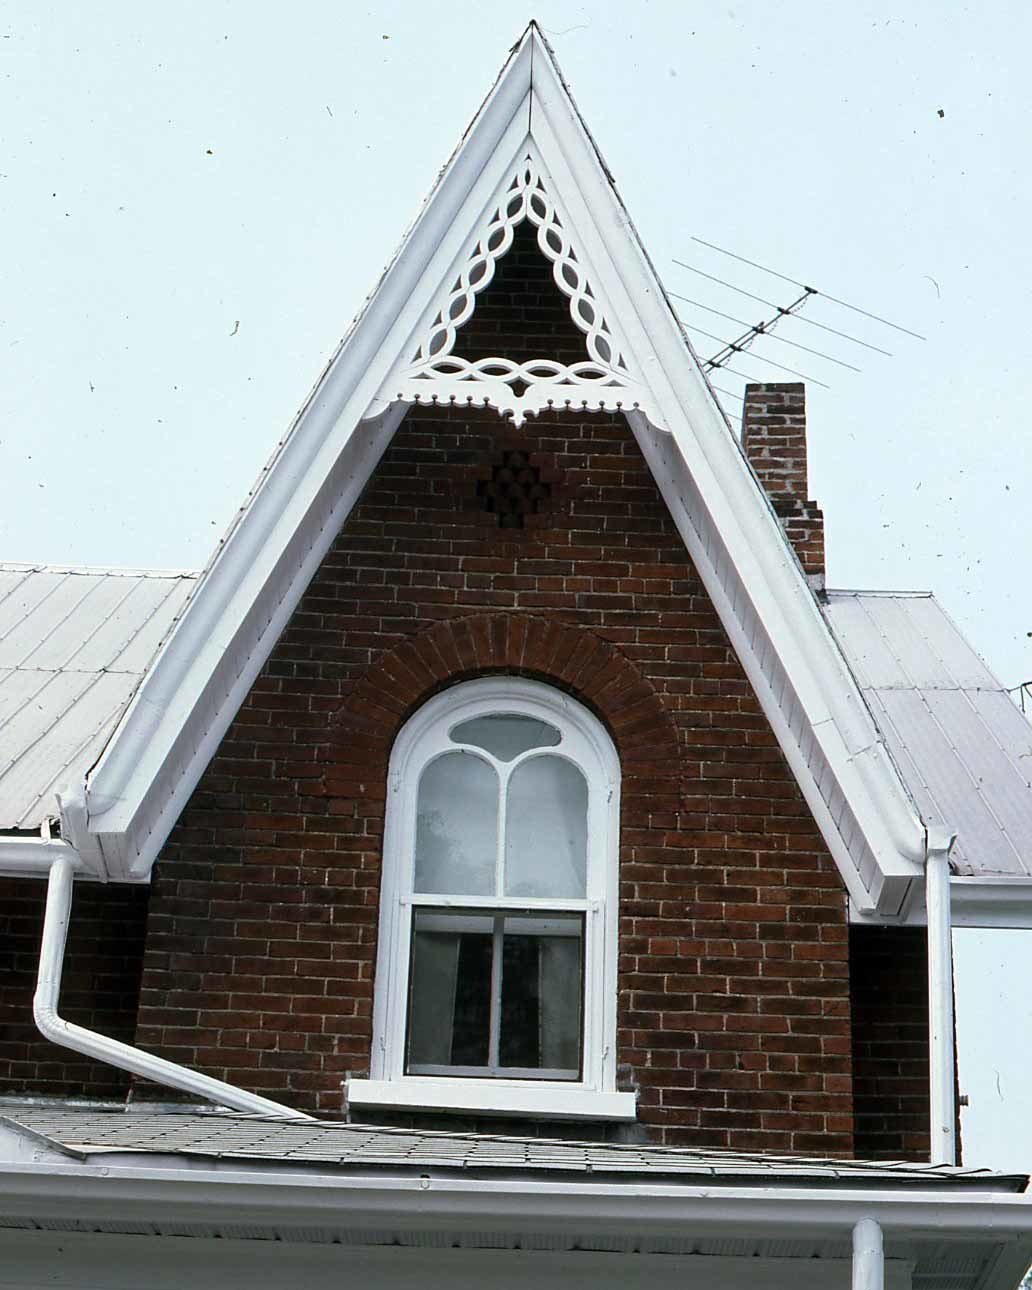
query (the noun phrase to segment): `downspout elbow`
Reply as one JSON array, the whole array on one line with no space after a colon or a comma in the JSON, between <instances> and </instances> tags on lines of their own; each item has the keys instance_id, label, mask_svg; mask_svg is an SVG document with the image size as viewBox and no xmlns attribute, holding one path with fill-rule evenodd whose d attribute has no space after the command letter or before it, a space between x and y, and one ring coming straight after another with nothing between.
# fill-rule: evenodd
<instances>
[{"instance_id":1,"label":"downspout elbow","mask_svg":"<svg viewBox=\"0 0 1032 1290\"><path fill-rule=\"evenodd\" d=\"M44 1037L59 1044L66 1044L63 1034L64 1023L57 1013L69 924L74 878L74 870L70 857L60 856L53 861L49 871L36 991L33 1000L33 1015L37 1028Z\"/></svg>"},{"instance_id":2,"label":"downspout elbow","mask_svg":"<svg viewBox=\"0 0 1032 1290\"><path fill-rule=\"evenodd\" d=\"M162 1083L235 1110L269 1117L311 1120L306 1114L163 1059L65 1020L57 1012L72 900L74 869L69 857L64 855L55 860L49 874L37 983L33 1004L33 1016L40 1033L51 1042L157 1083Z\"/></svg>"},{"instance_id":3,"label":"downspout elbow","mask_svg":"<svg viewBox=\"0 0 1032 1290\"><path fill-rule=\"evenodd\" d=\"M41 1000L38 989L33 1001L33 1017L37 1029L43 1037L53 1042L61 1044L63 1036L63 1022L50 1002Z\"/></svg>"}]
</instances>

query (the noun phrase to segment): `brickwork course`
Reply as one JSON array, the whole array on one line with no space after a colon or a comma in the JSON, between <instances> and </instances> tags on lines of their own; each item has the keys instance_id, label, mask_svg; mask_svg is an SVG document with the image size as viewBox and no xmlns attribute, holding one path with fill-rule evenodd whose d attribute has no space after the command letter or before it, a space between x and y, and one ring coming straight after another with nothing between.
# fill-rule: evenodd
<instances>
[{"instance_id":1,"label":"brickwork course","mask_svg":"<svg viewBox=\"0 0 1032 1290\"><path fill-rule=\"evenodd\" d=\"M315 578L168 841L136 918L147 923L135 1042L177 1062L321 1115L341 1115L343 1079L368 1073L388 752L399 727L426 698L458 680L491 673L530 675L576 695L604 720L622 764L618 1061L620 1086L639 1092L638 1134L658 1143L838 1155L854 1152L854 1054L858 1022L850 1007L849 931L842 882L622 416L552 411L515 431L490 410L419 408L410 412ZM526 224L459 338L462 355L580 360L585 346ZM774 387L764 413L773 425L798 387ZM540 1131L587 1136L592 1127L546 1125ZM877 1079L877 1047L869 1045L867 1079ZM797 461L785 479L806 494Z\"/></svg>"}]
</instances>

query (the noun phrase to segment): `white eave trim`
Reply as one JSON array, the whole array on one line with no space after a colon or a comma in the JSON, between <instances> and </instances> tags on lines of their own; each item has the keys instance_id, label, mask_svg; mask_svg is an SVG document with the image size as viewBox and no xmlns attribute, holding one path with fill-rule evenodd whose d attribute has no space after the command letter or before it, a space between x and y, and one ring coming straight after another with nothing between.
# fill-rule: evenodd
<instances>
[{"instance_id":1,"label":"white eave trim","mask_svg":"<svg viewBox=\"0 0 1032 1290\"><path fill-rule=\"evenodd\" d=\"M847 1236L860 1218L874 1218L885 1231L982 1237L989 1243L1020 1241L1032 1253L1032 1204L1025 1194L964 1190L946 1185L926 1189L794 1185L783 1179L758 1186L722 1185L717 1180L681 1185L642 1179L630 1182L600 1176L595 1182L452 1177L428 1168L407 1174L317 1172L286 1162L261 1170L213 1166L169 1155L135 1167L118 1167L116 1153L107 1153L93 1165L0 1165L0 1185L6 1214L39 1220L66 1217L97 1222L149 1221L260 1226L411 1228L456 1231L473 1224L476 1231L563 1231L684 1236L689 1231L777 1236L794 1229L812 1236Z\"/></svg>"},{"instance_id":2,"label":"white eave trim","mask_svg":"<svg viewBox=\"0 0 1032 1290\"><path fill-rule=\"evenodd\" d=\"M1032 877L987 876L983 877L952 876L950 880L951 906L951 922L953 927L1032 930ZM850 922L861 926L926 926L926 919L922 881L914 885L911 895L899 918L886 918L858 907L850 901Z\"/></svg>"},{"instance_id":3,"label":"white eave trim","mask_svg":"<svg viewBox=\"0 0 1032 1290\"><path fill-rule=\"evenodd\" d=\"M953 926L1032 929L1032 879L952 877L950 884Z\"/></svg>"}]
</instances>

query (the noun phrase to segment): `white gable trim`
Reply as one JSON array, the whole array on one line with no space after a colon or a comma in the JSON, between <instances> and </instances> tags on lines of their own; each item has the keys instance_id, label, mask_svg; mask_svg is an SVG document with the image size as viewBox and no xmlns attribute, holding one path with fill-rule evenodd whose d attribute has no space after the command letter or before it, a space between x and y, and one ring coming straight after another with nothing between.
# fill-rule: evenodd
<instances>
[{"instance_id":1,"label":"white gable trim","mask_svg":"<svg viewBox=\"0 0 1032 1290\"><path fill-rule=\"evenodd\" d=\"M607 317L617 321L629 366L643 386L642 408L628 418L690 552L858 907L896 914L925 855L922 825L769 504L752 477L543 40L532 25L522 39L393 261L263 473L79 796L65 803L64 827L86 862L116 880L145 878L169 831L404 414L404 403L376 401L393 367L411 362L422 335L502 185L514 172L529 138L556 192Z\"/></svg>"},{"instance_id":2,"label":"white gable trim","mask_svg":"<svg viewBox=\"0 0 1032 1290\"><path fill-rule=\"evenodd\" d=\"M373 410L394 402L487 405L510 417L515 428L522 425L526 416L551 406L603 409L640 407L645 392L628 364L618 327L592 284L595 275L568 235L569 223L534 141L529 135L521 148L515 174L506 176L490 202L484 223L438 291L421 326L421 340L413 358L400 355L382 386ZM571 319L586 338L583 360L565 365L543 354L519 363L496 355L470 360L454 355L459 330L475 311L476 297L492 283L498 262L511 248L516 228L526 220L536 228L538 247L553 266L553 280L568 300ZM518 394L516 383L527 387Z\"/></svg>"}]
</instances>

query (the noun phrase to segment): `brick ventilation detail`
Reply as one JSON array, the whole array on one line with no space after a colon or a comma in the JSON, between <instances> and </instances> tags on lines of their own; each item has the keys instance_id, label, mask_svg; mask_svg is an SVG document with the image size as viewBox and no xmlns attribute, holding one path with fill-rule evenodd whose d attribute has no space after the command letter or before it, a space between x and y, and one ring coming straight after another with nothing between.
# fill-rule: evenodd
<instances>
[{"instance_id":1,"label":"brick ventilation detail","mask_svg":"<svg viewBox=\"0 0 1032 1290\"><path fill-rule=\"evenodd\" d=\"M825 568L824 522L822 510L808 496L805 388L802 383L769 383L746 385L742 416L742 445L748 459L770 499L788 539L807 574L823 579Z\"/></svg>"},{"instance_id":2,"label":"brick ventilation detail","mask_svg":"<svg viewBox=\"0 0 1032 1290\"><path fill-rule=\"evenodd\" d=\"M548 506L551 495L551 484L544 476L539 462L533 459L521 448L508 449L490 470L488 477L477 482L477 495L482 498L486 512L497 515L500 528L524 528L528 517L541 515Z\"/></svg>"}]
</instances>

